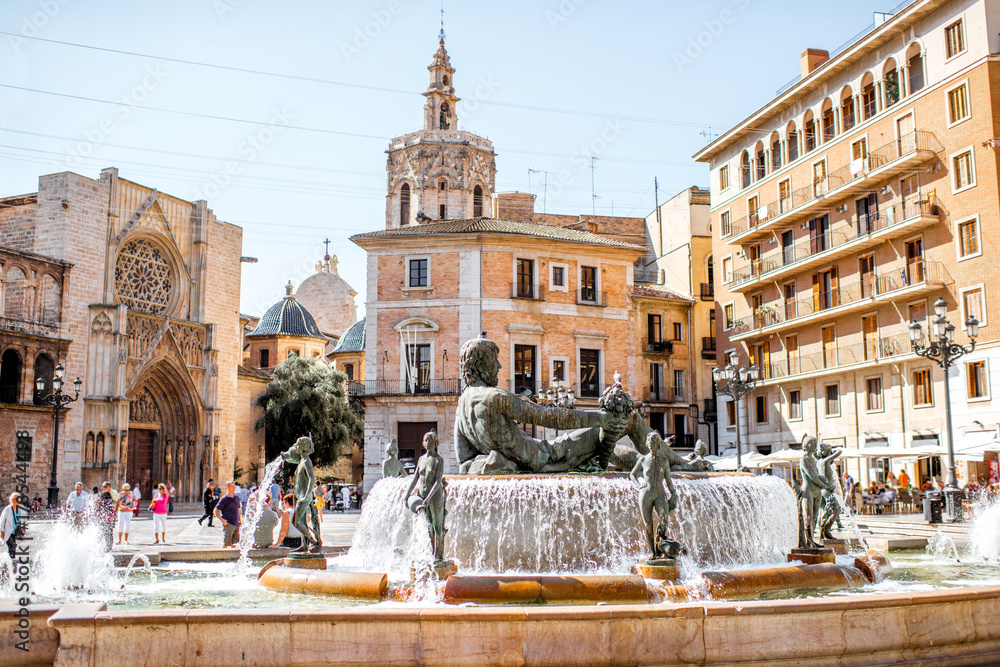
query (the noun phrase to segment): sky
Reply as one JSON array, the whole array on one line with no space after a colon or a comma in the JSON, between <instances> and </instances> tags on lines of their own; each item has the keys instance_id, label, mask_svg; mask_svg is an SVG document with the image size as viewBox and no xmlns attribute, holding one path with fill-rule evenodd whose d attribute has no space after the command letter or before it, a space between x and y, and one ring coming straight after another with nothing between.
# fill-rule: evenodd
<instances>
[{"instance_id":1,"label":"sky","mask_svg":"<svg viewBox=\"0 0 1000 667\"><path fill-rule=\"evenodd\" d=\"M385 228L385 152L389 138L422 128L423 93L441 25L441 1L411 0L175 0L167 1L57 0L4 0L0 16L0 191L0 197L37 191L38 176L69 170L95 179L104 167L117 166L122 177L190 201L206 199L218 218L244 228L244 254L260 261L243 265L241 309L257 316L280 298L289 279L296 285L313 273L328 237L342 276L358 291L359 316L365 310L365 253L348 240L353 234ZM806 47L833 49L872 23L872 12L892 9L893 1L843 0L832 13L827 4L777 0L663 1L556 0L459 3L445 0L444 20L458 103L459 127L491 139L497 154L496 192L527 191L537 195L536 210L554 213L646 216L654 207L654 178L659 180L659 202L692 185L707 186L708 167L690 159L699 148L771 99L777 89L799 73L799 55Z\"/></svg>"}]
</instances>

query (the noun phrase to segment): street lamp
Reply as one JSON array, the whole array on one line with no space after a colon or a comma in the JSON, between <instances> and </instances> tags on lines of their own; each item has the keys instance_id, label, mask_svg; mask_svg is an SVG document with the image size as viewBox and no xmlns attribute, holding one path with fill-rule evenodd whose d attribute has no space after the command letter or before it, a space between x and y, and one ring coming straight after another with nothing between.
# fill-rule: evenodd
<instances>
[{"instance_id":1,"label":"street lamp","mask_svg":"<svg viewBox=\"0 0 1000 667\"><path fill-rule=\"evenodd\" d=\"M749 367L738 367L739 357L736 351L730 351L729 356L729 364L724 368L714 368L712 374L716 387L717 394L729 395L735 402L737 463L737 471L742 467L741 450L742 450L739 420L739 412L740 400L754 388L759 377L759 370L757 366L753 365ZM722 389L719 385L723 379L726 383Z\"/></svg>"},{"instance_id":2,"label":"street lamp","mask_svg":"<svg viewBox=\"0 0 1000 667\"><path fill-rule=\"evenodd\" d=\"M932 322L933 339L924 344L921 324L913 320L909 326L910 338L913 350L919 356L933 360L944 370L945 403L946 411L946 430L949 472L944 492L947 506L953 522L963 522L960 497L961 492L957 484L954 449L949 377L949 369L957 359L975 350L979 321L971 315L965 323L966 331L971 343L966 347L954 342L955 326L946 320L947 302L941 297L934 303L935 317Z\"/></svg>"},{"instance_id":3,"label":"street lamp","mask_svg":"<svg viewBox=\"0 0 1000 667\"><path fill-rule=\"evenodd\" d=\"M42 393L46 390L46 382L44 376L36 379L35 387L39 395L39 401L53 407L54 428L52 461L50 481L47 504L49 508L55 508L58 504L57 465L60 413L62 408L78 399L82 383L79 376L73 381L74 393L73 398L62 393L65 369L61 363L55 368L55 375L52 381L53 393L42 397Z\"/></svg>"}]
</instances>

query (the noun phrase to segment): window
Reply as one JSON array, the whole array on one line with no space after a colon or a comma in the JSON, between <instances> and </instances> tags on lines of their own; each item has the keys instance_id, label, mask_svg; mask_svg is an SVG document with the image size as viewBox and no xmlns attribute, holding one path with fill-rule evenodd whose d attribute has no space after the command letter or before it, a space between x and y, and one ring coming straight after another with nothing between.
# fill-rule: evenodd
<instances>
[{"instance_id":1,"label":"window","mask_svg":"<svg viewBox=\"0 0 1000 667\"><path fill-rule=\"evenodd\" d=\"M844 90L844 96L841 105L842 123L844 131L850 130L855 124L856 117L855 114L855 101L850 88Z\"/></svg>"},{"instance_id":2,"label":"window","mask_svg":"<svg viewBox=\"0 0 1000 667\"><path fill-rule=\"evenodd\" d=\"M726 191L729 187L729 174L728 165L724 165L720 168L719 173L720 191Z\"/></svg>"},{"instance_id":3,"label":"window","mask_svg":"<svg viewBox=\"0 0 1000 667\"><path fill-rule=\"evenodd\" d=\"M729 283L733 281L733 262L732 257L724 257L722 263L723 283Z\"/></svg>"},{"instance_id":4,"label":"window","mask_svg":"<svg viewBox=\"0 0 1000 667\"><path fill-rule=\"evenodd\" d=\"M824 143L833 139L836 133L835 118L834 112L832 106L823 111L821 119L823 134L823 139Z\"/></svg>"},{"instance_id":5,"label":"window","mask_svg":"<svg viewBox=\"0 0 1000 667\"><path fill-rule=\"evenodd\" d=\"M348 381L354 381L354 363L348 363L344 364L343 371L347 377Z\"/></svg>"},{"instance_id":6,"label":"window","mask_svg":"<svg viewBox=\"0 0 1000 667\"><path fill-rule=\"evenodd\" d=\"M730 329L734 326L734 304L730 303L723 306L725 326L726 331Z\"/></svg>"},{"instance_id":7,"label":"window","mask_svg":"<svg viewBox=\"0 0 1000 667\"><path fill-rule=\"evenodd\" d=\"M552 282L553 286L561 287L565 286L565 268L561 266L553 266Z\"/></svg>"},{"instance_id":8,"label":"window","mask_svg":"<svg viewBox=\"0 0 1000 667\"><path fill-rule=\"evenodd\" d=\"M798 348L797 335L787 336L785 342L786 358L788 369L788 375L794 375L800 373L799 354Z\"/></svg>"},{"instance_id":9,"label":"window","mask_svg":"<svg viewBox=\"0 0 1000 667\"><path fill-rule=\"evenodd\" d=\"M978 220L975 218L958 224L959 249L960 259L976 256L980 254L980 249L978 227Z\"/></svg>"},{"instance_id":10,"label":"window","mask_svg":"<svg viewBox=\"0 0 1000 667\"><path fill-rule=\"evenodd\" d=\"M732 231L730 211L723 211L720 216L720 224L721 236L724 237L731 235Z\"/></svg>"},{"instance_id":11,"label":"window","mask_svg":"<svg viewBox=\"0 0 1000 667\"><path fill-rule=\"evenodd\" d=\"M484 201L483 194L483 190L480 185L476 185L473 192L473 217L479 217L483 216L483 207Z\"/></svg>"},{"instance_id":12,"label":"window","mask_svg":"<svg viewBox=\"0 0 1000 667\"><path fill-rule=\"evenodd\" d=\"M977 287L965 290L961 293L964 312L963 322L970 317L975 317L979 323L980 327L986 326L986 321L985 304L982 287Z\"/></svg>"},{"instance_id":13,"label":"window","mask_svg":"<svg viewBox=\"0 0 1000 667\"><path fill-rule=\"evenodd\" d=\"M440 204L439 207L439 219L441 220L445 220L446 218L446 205L444 204Z\"/></svg>"},{"instance_id":14,"label":"window","mask_svg":"<svg viewBox=\"0 0 1000 667\"><path fill-rule=\"evenodd\" d=\"M870 412L883 411L882 377L874 377L866 380L866 410Z\"/></svg>"},{"instance_id":15,"label":"window","mask_svg":"<svg viewBox=\"0 0 1000 667\"><path fill-rule=\"evenodd\" d=\"M727 427L732 428L736 426L736 406L735 401L730 400L726 402L727 422Z\"/></svg>"},{"instance_id":16,"label":"window","mask_svg":"<svg viewBox=\"0 0 1000 667\"><path fill-rule=\"evenodd\" d=\"M827 191L826 164L824 160L813 164L813 192L814 196L818 197L826 193Z\"/></svg>"},{"instance_id":17,"label":"window","mask_svg":"<svg viewBox=\"0 0 1000 667\"><path fill-rule=\"evenodd\" d=\"M596 267L586 266L582 266L580 280L580 300L587 302L597 302L597 271Z\"/></svg>"},{"instance_id":18,"label":"window","mask_svg":"<svg viewBox=\"0 0 1000 667\"><path fill-rule=\"evenodd\" d=\"M766 176L767 162L765 158L765 150L762 142L758 142L756 150L756 180L762 179Z\"/></svg>"},{"instance_id":19,"label":"window","mask_svg":"<svg viewBox=\"0 0 1000 667\"><path fill-rule=\"evenodd\" d=\"M267 368L270 366L269 359L269 349L261 349L259 352L259 368Z\"/></svg>"},{"instance_id":20,"label":"window","mask_svg":"<svg viewBox=\"0 0 1000 667\"><path fill-rule=\"evenodd\" d=\"M428 287L428 259L423 258L421 259L413 259L409 260L409 274L408 287Z\"/></svg>"},{"instance_id":21,"label":"window","mask_svg":"<svg viewBox=\"0 0 1000 667\"><path fill-rule=\"evenodd\" d=\"M807 153L815 149L816 145L816 130L812 112L810 111L805 114L803 125L803 129L805 149Z\"/></svg>"},{"instance_id":22,"label":"window","mask_svg":"<svg viewBox=\"0 0 1000 667\"><path fill-rule=\"evenodd\" d=\"M801 402L801 394L800 390L792 390L789 392L788 411L788 416L789 420L798 420L802 419Z\"/></svg>"},{"instance_id":23,"label":"window","mask_svg":"<svg viewBox=\"0 0 1000 667\"><path fill-rule=\"evenodd\" d=\"M785 179L779 183L778 189L779 193L779 214L787 213L792 207L792 201L791 194L790 179Z\"/></svg>"},{"instance_id":24,"label":"window","mask_svg":"<svg viewBox=\"0 0 1000 667\"><path fill-rule=\"evenodd\" d=\"M679 322L674 322L673 325L673 340L678 341L683 341L683 325Z\"/></svg>"},{"instance_id":25,"label":"window","mask_svg":"<svg viewBox=\"0 0 1000 667\"><path fill-rule=\"evenodd\" d=\"M835 384L825 386L825 415L828 417L840 416L840 404L839 385Z\"/></svg>"},{"instance_id":26,"label":"window","mask_svg":"<svg viewBox=\"0 0 1000 667\"><path fill-rule=\"evenodd\" d=\"M988 394L987 376L986 374L985 361L967 362L966 367L968 390L968 399L986 398Z\"/></svg>"},{"instance_id":27,"label":"window","mask_svg":"<svg viewBox=\"0 0 1000 667\"><path fill-rule=\"evenodd\" d=\"M408 183L403 183L400 190L400 208L399 225L402 226L409 225L410 221L410 187Z\"/></svg>"},{"instance_id":28,"label":"window","mask_svg":"<svg viewBox=\"0 0 1000 667\"><path fill-rule=\"evenodd\" d=\"M972 150L970 149L952 158L954 175L954 187L956 191L971 187L975 185L975 174L973 161Z\"/></svg>"},{"instance_id":29,"label":"window","mask_svg":"<svg viewBox=\"0 0 1000 667\"><path fill-rule=\"evenodd\" d=\"M439 115L439 129L444 130L450 129L449 105L445 103L441 105Z\"/></svg>"},{"instance_id":30,"label":"window","mask_svg":"<svg viewBox=\"0 0 1000 667\"><path fill-rule=\"evenodd\" d=\"M683 401L684 397L685 379L684 370L673 370L673 378L674 382L672 400L677 401Z\"/></svg>"},{"instance_id":31,"label":"window","mask_svg":"<svg viewBox=\"0 0 1000 667\"><path fill-rule=\"evenodd\" d=\"M580 363L580 396L585 397L599 397L600 391L599 371L600 351L592 349L580 349L579 353Z\"/></svg>"},{"instance_id":32,"label":"window","mask_svg":"<svg viewBox=\"0 0 1000 667\"><path fill-rule=\"evenodd\" d=\"M970 112L968 96L968 84L964 84L947 93L948 101L949 124L953 125L970 117Z\"/></svg>"},{"instance_id":33,"label":"window","mask_svg":"<svg viewBox=\"0 0 1000 667\"><path fill-rule=\"evenodd\" d=\"M518 298L523 298L530 299L534 298L534 261L529 259L524 259L518 258L516 261L516 274L517 278L515 296Z\"/></svg>"},{"instance_id":34,"label":"window","mask_svg":"<svg viewBox=\"0 0 1000 667\"><path fill-rule=\"evenodd\" d=\"M745 150L741 157L741 185L743 189L748 188L752 181L751 176L751 170L749 153Z\"/></svg>"},{"instance_id":35,"label":"window","mask_svg":"<svg viewBox=\"0 0 1000 667\"><path fill-rule=\"evenodd\" d=\"M766 395L757 395L755 398L755 420L757 424L765 424L768 422L767 399Z\"/></svg>"},{"instance_id":36,"label":"window","mask_svg":"<svg viewBox=\"0 0 1000 667\"><path fill-rule=\"evenodd\" d=\"M553 359L552 362L551 383L562 383L566 382L566 361L563 359Z\"/></svg>"},{"instance_id":37,"label":"window","mask_svg":"<svg viewBox=\"0 0 1000 667\"><path fill-rule=\"evenodd\" d=\"M406 367L407 393L422 394L430 393L431 365L431 344L407 344L406 349Z\"/></svg>"},{"instance_id":38,"label":"window","mask_svg":"<svg viewBox=\"0 0 1000 667\"><path fill-rule=\"evenodd\" d=\"M520 394L526 390L534 394L537 389L535 382L535 346L515 344L514 349L514 386L513 391Z\"/></svg>"},{"instance_id":39,"label":"window","mask_svg":"<svg viewBox=\"0 0 1000 667\"><path fill-rule=\"evenodd\" d=\"M447 181L443 180L440 180L438 184L439 191L446 191L447 189Z\"/></svg>"},{"instance_id":40,"label":"window","mask_svg":"<svg viewBox=\"0 0 1000 667\"><path fill-rule=\"evenodd\" d=\"M666 396L663 364L659 363L651 363L649 366L650 377L649 400L658 401L666 400Z\"/></svg>"},{"instance_id":41,"label":"window","mask_svg":"<svg viewBox=\"0 0 1000 667\"><path fill-rule=\"evenodd\" d=\"M923 369L913 372L913 395L914 405L920 406L933 405L933 400L930 369Z\"/></svg>"},{"instance_id":42,"label":"window","mask_svg":"<svg viewBox=\"0 0 1000 667\"><path fill-rule=\"evenodd\" d=\"M923 63L923 57L918 47L908 60L907 68L909 72L909 90L910 94L920 91L925 86L925 81Z\"/></svg>"},{"instance_id":43,"label":"window","mask_svg":"<svg viewBox=\"0 0 1000 667\"><path fill-rule=\"evenodd\" d=\"M777 170L781 168L782 164L782 150L780 137L776 132L772 134L771 151L771 162L772 170Z\"/></svg>"},{"instance_id":44,"label":"window","mask_svg":"<svg viewBox=\"0 0 1000 667\"><path fill-rule=\"evenodd\" d=\"M874 83L869 83L863 88L861 96L862 100L863 115L865 120L872 118L877 113L876 92Z\"/></svg>"},{"instance_id":45,"label":"window","mask_svg":"<svg viewBox=\"0 0 1000 667\"><path fill-rule=\"evenodd\" d=\"M656 343L661 341L662 328L661 324L662 316L658 314L647 314L647 333L649 343Z\"/></svg>"},{"instance_id":46,"label":"window","mask_svg":"<svg viewBox=\"0 0 1000 667\"><path fill-rule=\"evenodd\" d=\"M286 358L292 358L290 357L295 356L297 357L301 356L299 350L294 348L292 349L287 350Z\"/></svg>"},{"instance_id":47,"label":"window","mask_svg":"<svg viewBox=\"0 0 1000 667\"><path fill-rule=\"evenodd\" d=\"M888 67L884 73L885 100L887 108L892 106L899 102L901 95L899 80L899 72L893 61Z\"/></svg>"},{"instance_id":48,"label":"window","mask_svg":"<svg viewBox=\"0 0 1000 667\"><path fill-rule=\"evenodd\" d=\"M961 19L945 28L946 57L951 58L965 50L963 21Z\"/></svg>"},{"instance_id":49,"label":"window","mask_svg":"<svg viewBox=\"0 0 1000 667\"><path fill-rule=\"evenodd\" d=\"M833 325L822 328L821 332L823 368L830 368L837 365L837 354L835 338L835 327Z\"/></svg>"},{"instance_id":50,"label":"window","mask_svg":"<svg viewBox=\"0 0 1000 667\"><path fill-rule=\"evenodd\" d=\"M786 143L789 163L795 160L799 157L798 133L793 120L788 126L787 129Z\"/></svg>"}]
</instances>

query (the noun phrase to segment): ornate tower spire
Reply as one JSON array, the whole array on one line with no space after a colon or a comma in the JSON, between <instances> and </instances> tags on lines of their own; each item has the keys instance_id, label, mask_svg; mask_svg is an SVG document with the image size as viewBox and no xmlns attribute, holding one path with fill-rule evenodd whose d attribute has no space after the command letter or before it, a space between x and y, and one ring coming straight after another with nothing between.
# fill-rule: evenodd
<instances>
[{"instance_id":1,"label":"ornate tower spire","mask_svg":"<svg viewBox=\"0 0 1000 667\"><path fill-rule=\"evenodd\" d=\"M430 82L427 91L423 94L427 99L425 107L424 130L457 130L457 124L456 103L461 99L455 96L453 77L455 70L450 64L450 60L445 45L445 36L442 23L442 27L439 37L439 47L428 70L430 71Z\"/></svg>"}]
</instances>

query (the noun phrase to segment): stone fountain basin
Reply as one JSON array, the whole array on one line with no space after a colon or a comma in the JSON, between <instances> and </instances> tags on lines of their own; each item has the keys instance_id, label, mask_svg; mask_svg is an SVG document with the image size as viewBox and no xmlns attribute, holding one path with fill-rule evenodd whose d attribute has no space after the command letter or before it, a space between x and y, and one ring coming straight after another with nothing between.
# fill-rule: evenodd
<instances>
[{"instance_id":1,"label":"stone fountain basin","mask_svg":"<svg viewBox=\"0 0 1000 667\"><path fill-rule=\"evenodd\" d=\"M107 612L102 604L79 604L33 609L30 664L136 666L160 664L216 666L220 664L343 665L387 664L460 665L724 665L764 666L783 661L797 665L877 665L904 662L915 665L970 664L994 659L1000 649L1000 586L895 595L864 595L830 599L575 607L365 607L337 610L227 610ZM15 648L16 607L0 607L0 665L25 665L26 655Z\"/></svg>"}]
</instances>

